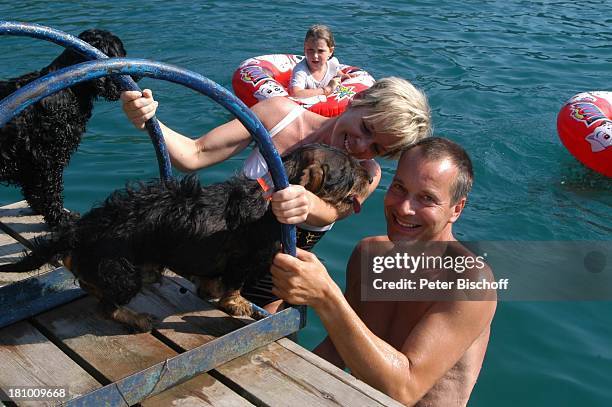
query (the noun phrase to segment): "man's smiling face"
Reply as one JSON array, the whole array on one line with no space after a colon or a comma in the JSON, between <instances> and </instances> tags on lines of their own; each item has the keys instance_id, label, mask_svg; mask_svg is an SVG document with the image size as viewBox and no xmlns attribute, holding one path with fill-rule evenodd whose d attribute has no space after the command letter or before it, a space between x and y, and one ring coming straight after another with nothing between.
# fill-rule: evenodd
<instances>
[{"instance_id":1,"label":"man's smiling face","mask_svg":"<svg viewBox=\"0 0 612 407\"><path fill-rule=\"evenodd\" d=\"M453 187L457 177L458 172L457 168L450 159L444 158L433 160L428 160L422 157L417 146L404 153L399 161L395 176L385 196L384 207L387 224L387 235L391 241L417 240L422 241L449 241L454 240L452 233L452 225L458 218L465 203L465 198L460 199L458 203L452 202Z\"/></svg>"}]
</instances>

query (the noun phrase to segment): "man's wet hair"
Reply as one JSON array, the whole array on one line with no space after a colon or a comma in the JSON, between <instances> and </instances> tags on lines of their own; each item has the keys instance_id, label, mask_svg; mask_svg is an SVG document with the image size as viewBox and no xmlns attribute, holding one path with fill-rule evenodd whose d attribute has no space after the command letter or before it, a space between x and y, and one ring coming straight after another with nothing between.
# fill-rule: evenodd
<instances>
[{"instance_id":1,"label":"man's wet hair","mask_svg":"<svg viewBox=\"0 0 612 407\"><path fill-rule=\"evenodd\" d=\"M428 160L435 160L448 159L454 164L458 171L457 176L451 188L451 204L455 204L468 195L472 187L474 177L472 163L470 158L465 149L458 144L448 139L440 137L428 137L419 141L407 149L407 151L417 148L422 157Z\"/></svg>"}]
</instances>

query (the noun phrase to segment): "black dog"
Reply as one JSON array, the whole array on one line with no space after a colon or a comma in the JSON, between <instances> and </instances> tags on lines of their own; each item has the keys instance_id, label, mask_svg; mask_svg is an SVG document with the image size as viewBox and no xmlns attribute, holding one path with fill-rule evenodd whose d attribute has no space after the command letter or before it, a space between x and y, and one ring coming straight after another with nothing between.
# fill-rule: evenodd
<instances>
[{"instance_id":1,"label":"black dog","mask_svg":"<svg viewBox=\"0 0 612 407\"><path fill-rule=\"evenodd\" d=\"M219 305L234 315L249 315L252 307L238 292L246 281L252 281L269 269L273 255L280 249L280 228L258 183L240 176L218 184L202 187L196 177L192 175L179 180L157 181L128 187L111 194L102 205L91 210L70 226L62 225L46 240L37 240L35 252L16 264L0 266L0 271L16 272L36 269L49 260L63 259L65 265L78 279L82 288L100 299L104 310L113 318L142 331L151 330L151 321L147 315L137 314L123 307L140 291L144 283L158 280L164 266L187 278L195 277L201 282L198 293L211 295L214 287L223 287ZM338 149L320 145L300 147L283 160L290 183L301 185L338 209L340 214L348 214L363 200L370 181L367 172L357 161Z\"/></svg>"},{"instance_id":2,"label":"black dog","mask_svg":"<svg viewBox=\"0 0 612 407\"><path fill-rule=\"evenodd\" d=\"M23 194L32 209L43 216L48 225L55 226L69 217L69 213L63 210L63 171L79 144L93 110L93 101L99 97L114 101L120 98L120 89L109 76L79 84L49 96L29 107L17 117L0 129L0 183L20 186ZM7 81L0 81L0 98L4 98L26 84L49 73L87 60L72 50L66 50L49 65L41 70ZM126 55L123 45L119 38L107 31L92 29L79 34L79 38L89 43L110 57L122 57Z\"/></svg>"}]
</instances>

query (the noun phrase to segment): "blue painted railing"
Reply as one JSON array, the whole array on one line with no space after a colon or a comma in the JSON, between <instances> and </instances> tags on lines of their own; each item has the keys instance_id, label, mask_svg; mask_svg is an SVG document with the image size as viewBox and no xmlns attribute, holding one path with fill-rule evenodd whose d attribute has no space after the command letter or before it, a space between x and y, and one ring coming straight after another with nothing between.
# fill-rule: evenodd
<instances>
[{"instance_id":1,"label":"blue painted railing","mask_svg":"<svg viewBox=\"0 0 612 407\"><path fill-rule=\"evenodd\" d=\"M65 402L69 406L131 405L171 387L176 384L298 330L305 325L305 306L283 310L179 355L89 393ZM234 114L251 133L267 163L277 190L288 187L288 181L280 158L265 128L254 114L238 99L221 86L196 73L165 64L136 59L115 58L82 63L60 70L27 84L0 102L0 128L30 105L51 94L81 82L109 75L138 75L160 79L184 85L210 97ZM64 268L42 276L22 281L0 289L11 289L11 296L0 295L0 303L3 309L16 307L15 302L27 305L9 316L15 321L48 309L50 297L55 297L54 301L65 302L69 299L78 297L82 291L73 284L69 273ZM295 256L295 228L291 225L282 225L284 251ZM32 298L33 293L45 294L40 298Z\"/></svg>"},{"instance_id":2,"label":"blue painted railing","mask_svg":"<svg viewBox=\"0 0 612 407\"><path fill-rule=\"evenodd\" d=\"M152 63L152 72L164 67L171 68L175 73L168 72L168 78L158 78L181 84L190 87L189 82L201 80L201 89L192 88L212 98L232 112L245 126L252 134L268 164L273 180L278 190L287 187L287 182L280 158L270 140L269 135L257 117L238 99L219 85L198 74L168 65ZM26 36L46 40L71 49L89 59L109 59L101 51L76 37L55 29L32 23L14 22L0 20L0 35ZM145 124L155 147L159 166L160 176L166 179L171 177L171 165L158 120L154 117ZM295 255L295 228L283 224L283 245L285 252ZM117 80L125 90L141 90L129 76L118 76ZM66 86L60 86L55 90L45 94L46 96L77 83L95 78L89 76L87 79L77 80ZM34 102L24 101L24 106L19 112ZM180 78L184 73L190 73L184 77L187 82L183 83ZM156 76L146 74L143 69L142 76ZM260 135L254 129L263 129ZM0 127L5 124L9 120L1 122ZM48 76L52 76L63 71L58 71ZM248 123L257 123L257 126L252 126ZM219 95L217 100L212 94ZM17 111L11 118L18 115ZM228 106L241 106L232 108ZM269 150L266 154L265 148ZM281 178L279 171L283 174ZM128 75L134 73L124 73Z\"/></svg>"},{"instance_id":3,"label":"blue painted railing","mask_svg":"<svg viewBox=\"0 0 612 407\"><path fill-rule=\"evenodd\" d=\"M30 105L45 97L76 84L105 76L118 75L136 75L165 80L183 85L208 96L234 114L252 135L268 165L276 190L285 189L288 185L288 180L280 157L272 142L268 132L257 117L245 104L224 88L200 74L167 64L139 59L123 58L114 58L103 60L89 61L59 70L38 79L24 86L0 102L0 128ZM281 224L283 248L285 252L295 256L295 244L296 240L295 227L291 225Z\"/></svg>"},{"instance_id":4,"label":"blue painted railing","mask_svg":"<svg viewBox=\"0 0 612 407\"><path fill-rule=\"evenodd\" d=\"M84 41L67 33L48 27L36 24L19 22L4 21L0 20L0 35L26 36L44 40L51 42L72 50L80 54L87 59L108 59L106 55L96 48ZM168 179L172 176L171 168L171 164L166 146L164 142L163 135L157 119L153 117L144 124L154 145L157 157L160 175L161 178ZM128 76L122 76L117 78L120 88L124 90L131 90L140 91L140 89L134 81Z\"/></svg>"}]
</instances>

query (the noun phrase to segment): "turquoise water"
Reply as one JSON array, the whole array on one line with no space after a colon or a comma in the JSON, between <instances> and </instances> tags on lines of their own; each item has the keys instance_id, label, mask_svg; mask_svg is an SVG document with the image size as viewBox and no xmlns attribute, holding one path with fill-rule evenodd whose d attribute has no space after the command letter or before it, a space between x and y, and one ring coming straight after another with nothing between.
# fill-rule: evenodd
<instances>
[{"instance_id":1,"label":"turquoise water","mask_svg":"<svg viewBox=\"0 0 612 407\"><path fill-rule=\"evenodd\" d=\"M557 1L407 2L378 1L308 2L307 8L275 0L264 3L239 1L183 2L91 1L70 2L0 1L0 18L40 23L74 34L91 27L109 29L122 38L129 56L159 60L194 70L229 88L232 70L245 58L268 53L300 53L304 32L314 22L326 23L334 29L339 60L365 68L376 77L395 75L409 79L427 92L433 109L435 133L464 144L475 162L476 183L468 205L455 229L459 238L473 240L611 240L612 182L580 166L558 141L555 128L556 115L564 100L583 90L609 90L612 63L611 2L587 3ZM475 406L612 405L612 307L610 302L507 302L499 305L484 367L470 404ZM66 171L66 207L83 212L127 180L156 177L157 171L153 150L145 133L136 132L125 120L118 104L99 102L83 142ZM360 214L337 224L316 249L339 284L344 285L344 265L355 243L364 236L385 233L381 199L394 171L394 163L382 160L383 181ZM164 82L144 79L139 86L153 88L161 105L157 116L172 127L194 136L231 118L223 109L190 90ZM15 76L42 67L61 51L56 45L26 38L4 37L0 39L0 78ZM238 168L245 154L201 173L202 178L213 181L224 179ZM299 341L312 349L325 334L313 313ZM22 199L16 189L0 187L0 205Z\"/></svg>"}]
</instances>

